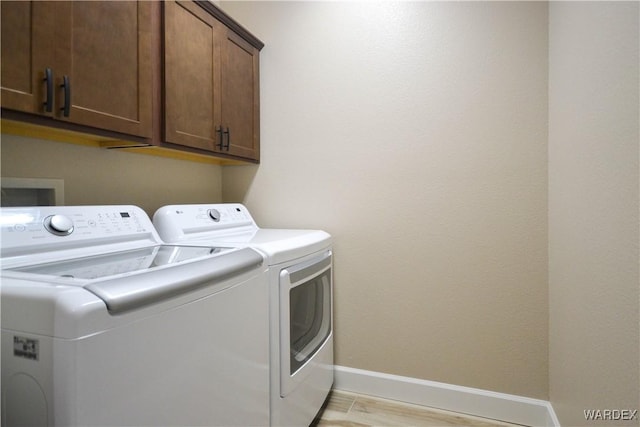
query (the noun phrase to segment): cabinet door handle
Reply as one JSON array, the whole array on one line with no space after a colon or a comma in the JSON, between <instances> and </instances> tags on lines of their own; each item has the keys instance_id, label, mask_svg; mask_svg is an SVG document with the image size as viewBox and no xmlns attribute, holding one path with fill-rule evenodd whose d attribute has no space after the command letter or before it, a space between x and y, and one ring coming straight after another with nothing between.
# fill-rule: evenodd
<instances>
[{"instance_id":1,"label":"cabinet door handle","mask_svg":"<svg viewBox=\"0 0 640 427\"><path fill-rule=\"evenodd\" d=\"M44 104L43 102L45 112L52 112L53 108L53 82L52 69L47 67L45 70L45 75L43 80L46 85L46 96Z\"/></svg>"},{"instance_id":2,"label":"cabinet door handle","mask_svg":"<svg viewBox=\"0 0 640 427\"><path fill-rule=\"evenodd\" d=\"M227 129L225 133L227 134L227 142L224 148L228 151L229 151L230 143L230 128L227 127Z\"/></svg>"},{"instance_id":3,"label":"cabinet door handle","mask_svg":"<svg viewBox=\"0 0 640 427\"><path fill-rule=\"evenodd\" d=\"M61 109L64 117L69 117L70 112L71 98L70 78L65 74L63 77L63 83L60 87L64 89L64 103Z\"/></svg>"},{"instance_id":4,"label":"cabinet door handle","mask_svg":"<svg viewBox=\"0 0 640 427\"><path fill-rule=\"evenodd\" d=\"M215 144L215 146L220 148L220 150L222 150L224 145L223 140L223 131L222 126L218 126L215 131L218 136L219 143Z\"/></svg>"}]
</instances>

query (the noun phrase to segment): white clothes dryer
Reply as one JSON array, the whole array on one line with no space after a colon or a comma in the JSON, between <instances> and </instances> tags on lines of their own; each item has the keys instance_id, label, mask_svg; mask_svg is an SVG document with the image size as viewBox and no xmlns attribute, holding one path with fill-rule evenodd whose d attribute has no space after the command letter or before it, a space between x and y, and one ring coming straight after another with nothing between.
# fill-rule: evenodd
<instances>
[{"instance_id":1,"label":"white clothes dryer","mask_svg":"<svg viewBox=\"0 0 640 427\"><path fill-rule=\"evenodd\" d=\"M177 205L161 207L153 216L153 223L164 241L179 244L207 245L211 244L255 249L266 255L269 268L270 286L270 379L270 418L272 426L304 426L310 424L321 408L333 384L332 269L332 243L330 234L319 230L268 229L259 228L244 205L238 204L211 204L207 205Z\"/></svg>"},{"instance_id":2,"label":"white clothes dryer","mask_svg":"<svg viewBox=\"0 0 640 427\"><path fill-rule=\"evenodd\" d=\"M268 276L263 254L249 248L163 245L148 216L136 206L84 206L5 208L0 210L1 249L2 387L2 425L74 426L263 425L269 424L269 403Z\"/></svg>"}]
</instances>

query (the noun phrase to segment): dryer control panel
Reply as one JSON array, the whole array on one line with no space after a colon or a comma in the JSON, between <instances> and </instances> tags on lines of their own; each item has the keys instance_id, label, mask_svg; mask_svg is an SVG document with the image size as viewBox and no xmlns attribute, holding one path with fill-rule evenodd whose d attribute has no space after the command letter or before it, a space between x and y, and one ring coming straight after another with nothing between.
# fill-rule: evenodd
<instances>
[{"instance_id":1,"label":"dryer control panel","mask_svg":"<svg viewBox=\"0 0 640 427\"><path fill-rule=\"evenodd\" d=\"M114 242L136 241L142 239L160 243L161 242L147 214L137 206L38 206L40 207L0 208L0 228L2 240L2 258L18 254L48 251L70 247L94 246Z\"/></svg>"},{"instance_id":2,"label":"dryer control panel","mask_svg":"<svg viewBox=\"0 0 640 427\"><path fill-rule=\"evenodd\" d=\"M166 242L177 242L187 239L192 239L199 236L204 238L254 230L258 228L246 207L241 204L229 203L231 204L171 205L162 207L153 215L153 223L162 239Z\"/></svg>"}]
</instances>

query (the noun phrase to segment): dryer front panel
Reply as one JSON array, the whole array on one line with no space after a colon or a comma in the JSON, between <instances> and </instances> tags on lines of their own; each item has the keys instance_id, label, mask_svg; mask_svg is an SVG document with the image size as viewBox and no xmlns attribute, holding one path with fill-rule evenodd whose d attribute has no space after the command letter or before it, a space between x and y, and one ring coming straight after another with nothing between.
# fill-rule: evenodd
<instances>
[{"instance_id":1,"label":"dryer front panel","mask_svg":"<svg viewBox=\"0 0 640 427\"><path fill-rule=\"evenodd\" d=\"M332 329L332 251L326 251L319 256L307 261L281 270L280 275L280 370L281 374L280 383L280 396L285 397L297 387L311 372L314 368L313 358L326 341L331 337Z\"/></svg>"}]
</instances>

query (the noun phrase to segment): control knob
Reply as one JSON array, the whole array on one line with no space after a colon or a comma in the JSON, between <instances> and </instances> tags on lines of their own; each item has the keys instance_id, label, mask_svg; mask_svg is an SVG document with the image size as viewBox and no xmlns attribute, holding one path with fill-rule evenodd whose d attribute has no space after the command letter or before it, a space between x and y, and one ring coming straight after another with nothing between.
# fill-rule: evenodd
<instances>
[{"instance_id":1,"label":"control knob","mask_svg":"<svg viewBox=\"0 0 640 427\"><path fill-rule=\"evenodd\" d=\"M44 226L46 230L53 234L60 236L66 236L71 234L74 230L74 226L73 221L69 218L63 215L52 215L45 218L44 222Z\"/></svg>"},{"instance_id":2,"label":"control knob","mask_svg":"<svg viewBox=\"0 0 640 427\"><path fill-rule=\"evenodd\" d=\"M208 212L209 217L215 222L219 222L221 218L221 215L219 211L215 209L209 209Z\"/></svg>"}]
</instances>

